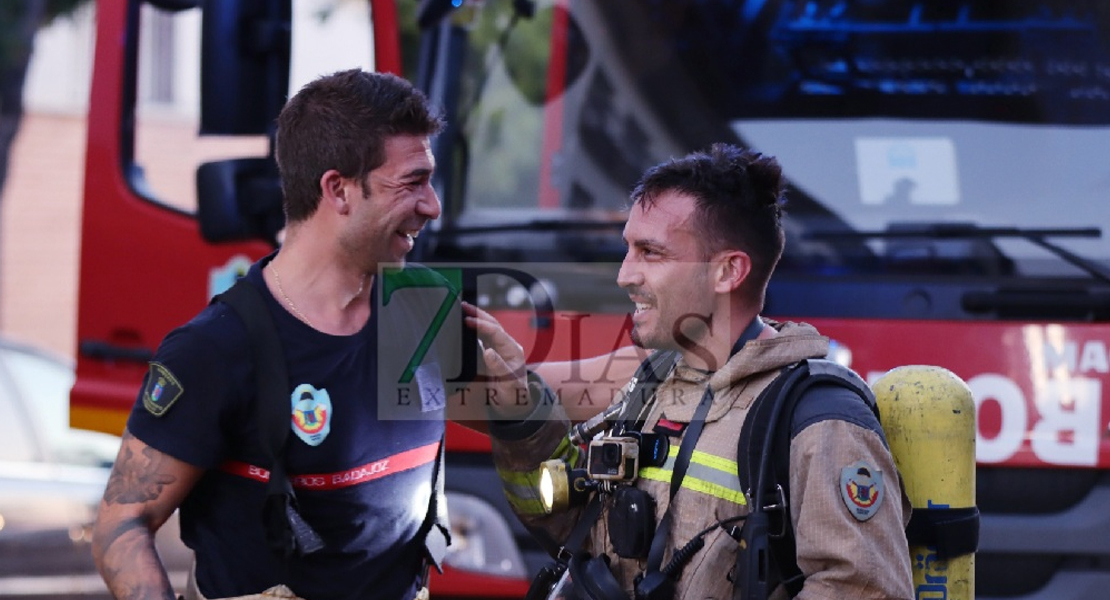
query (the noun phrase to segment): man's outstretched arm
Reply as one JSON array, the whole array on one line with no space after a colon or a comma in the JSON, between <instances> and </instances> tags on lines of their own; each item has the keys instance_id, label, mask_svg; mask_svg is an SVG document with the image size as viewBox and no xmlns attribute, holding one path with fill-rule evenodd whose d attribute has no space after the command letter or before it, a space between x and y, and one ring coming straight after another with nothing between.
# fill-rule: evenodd
<instances>
[{"instance_id":1,"label":"man's outstretched arm","mask_svg":"<svg viewBox=\"0 0 1110 600\"><path fill-rule=\"evenodd\" d=\"M122 442L100 505L93 532L92 552L97 567L114 597L121 600L162 598L168 600L176 598L154 544L154 535L178 507L203 473L202 469L176 459L154 449L125 431Z\"/></svg>"},{"instance_id":2,"label":"man's outstretched arm","mask_svg":"<svg viewBox=\"0 0 1110 600\"><path fill-rule=\"evenodd\" d=\"M563 406L570 421L576 423L590 419L621 398L623 390L640 365L649 356L649 351L635 346L626 346L600 356L586 359L535 364L531 367L548 383Z\"/></svg>"},{"instance_id":3,"label":"man's outstretched arm","mask_svg":"<svg viewBox=\"0 0 1110 600\"><path fill-rule=\"evenodd\" d=\"M510 419L527 417L533 407L528 407L523 349L487 311L464 303L467 325L475 329L483 345L482 353L484 372L490 379L452 396L450 418L479 431L487 432L486 423L481 422L487 417ZM537 363L527 366L544 380L572 423L584 421L601 412L620 397L620 393L649 352L643 349L628 345L607 354L586 359ZM485 400L491 395L501 400L493 404ZM492 415L486 413L486 407L491 409Z\"/></svg>"}]
</instances>

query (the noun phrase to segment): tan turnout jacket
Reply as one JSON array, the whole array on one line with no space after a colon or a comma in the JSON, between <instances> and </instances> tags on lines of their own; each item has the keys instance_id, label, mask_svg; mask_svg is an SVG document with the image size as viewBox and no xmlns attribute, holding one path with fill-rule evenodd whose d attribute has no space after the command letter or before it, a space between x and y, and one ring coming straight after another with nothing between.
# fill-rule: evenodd
<instances>
[{"instance_id":1,"label":"tan turnout jacket","mask_svg":"<svg viewBox=\"0 0 1110 600\"><path fill-rule=\"evenodd\" d=\"M903 529L911 514L894 462L880 434L844 420L824 420L805 428L793 439L790 456L791 514L796 532L798 564L807 578L799 599L908 599L913 597L908 547ZM720 370L711 374L679 364L659 388L643 431L650 431L661 416L676 423L688 423L708 384L715 398L681 487L676 494L664 565L674 550L719 521L747 513L747 500L740 488L736 463L738 438L752 402L784 367L802 359L824 357L828 350L828 340L807 324L773 324L781 335L750 342ZM560 543L566 539L580 511L544 516L533 489L539 463L554 456L583 460L585 455L565 442L569 422L558 404L535 432L523 440L507 441L493 437L493 455L510 502L524 523L542 528ZM676 599L727 600L735 597L728 576L735 563L739 543L719 527L705 537L705 546L690 559L677 583ZM842 490L848 468L861 462L880 475L885 495L866 521L853 516ZM645 561L618 558L610 545L605 509L591 531L587 551L609 554L614 574L632 598L633 578L643 571ZM668 508L671 470L681 439L672 437L670 459L662 468L643 468L635 485L652 494L656 504L656 524ZM786 598L781 588L771 598Z\"/></svg>"}]
</instances>

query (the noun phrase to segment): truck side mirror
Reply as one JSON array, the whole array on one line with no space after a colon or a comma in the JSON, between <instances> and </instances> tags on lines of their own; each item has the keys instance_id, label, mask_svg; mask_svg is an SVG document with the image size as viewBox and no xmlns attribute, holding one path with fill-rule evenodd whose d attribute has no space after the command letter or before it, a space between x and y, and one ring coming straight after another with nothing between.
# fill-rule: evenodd
<instances>
[{"instance_id":1,"label":"truck side mirror","mask_svg":"<svg viewBox=\"0 0 1110 600\"><path fill-rule=\"evenodd\" d=\"M214 135L254 135L270 133L288 93L291 49L291 0L203 0L201 46L201 96L200 133Z\"/></svg>"},{"instance_id":2,"label":"truck side mirror","mask_svg":"<svg viewBox=\"0 0 1110 600\"><path fill-rule=\"evenodd\" d=\"M279 175L273 158L240 158L204 163L198 168L196 179L198 198L197 216L202 236L206 241L214 243L249 240L264 240L277 247L277 233L285 226Z\"/></svg>"}]
</instances>

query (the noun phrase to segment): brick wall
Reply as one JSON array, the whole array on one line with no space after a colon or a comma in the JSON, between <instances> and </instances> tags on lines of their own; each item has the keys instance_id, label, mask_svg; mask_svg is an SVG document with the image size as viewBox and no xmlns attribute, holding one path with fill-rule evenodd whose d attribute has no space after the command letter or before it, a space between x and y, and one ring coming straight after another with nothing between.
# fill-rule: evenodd
<instances>
[{"instance_id":1,"label":"brick wall","mask_svg":"<svg viewBox=\"0 0 1110 600\"><path fill-rule=\"evenodd\" d=\"M83 116L38 113L26 115L14 145L9 177L0 205L0 335L28 343L67 357L75 357L81 208L86 127ZM179 119L154 117L141 120L136 141L136 160L144 165L149 185L169 203L188 208L195 205L194 169L198 163L218 158L265 155L266 146L264 138L196 140L196 125Z\"/></svg>"},{"instance_id":2,"label":"brick wall","mask_svg":"<svg viewBox=\"0 0 1110 600\"><path fill-rule=\"evenodd\" d=\"M12 152L8 179L0 200L0 334L41 347L67 357L73 357L75 352L76 310L81 198L86 120L79 116L30 114L24 118Z\"/></svg>"}]
</instances>

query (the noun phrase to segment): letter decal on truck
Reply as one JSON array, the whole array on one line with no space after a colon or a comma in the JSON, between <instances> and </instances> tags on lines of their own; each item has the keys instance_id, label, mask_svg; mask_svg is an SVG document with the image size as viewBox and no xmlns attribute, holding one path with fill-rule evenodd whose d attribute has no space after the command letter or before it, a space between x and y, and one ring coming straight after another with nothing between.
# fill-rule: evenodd
<instances>
[{"instance_id":1,"label":"letter decal on truck","mask_svg":"<svg viewBox=\"0 0 1110 600\"><path fill-rule=\"evenodd\" d=\"M1033 383L1032 403L1016 381L1000 373L982 373L968 378L967 382L975 400L977 416L976 457L978 463L1006 463L1022 452L1028 452L1040 462L1055 465L1082 466L1098 466L1100 436L1106 429L1102 413L1103 380L1071 374L1062 368L1063 364L1082 365L1084 361L1068 361L1065 357L1062 363L1046 354L1046 363L1058 365ZM1097 364L1098 350L1083 350L1092 358L1087 364ZM867 379L872 382L882 376L884 372L870 372ZM1083 356L1072 352L1072 357ZM1096 347L1088 343L1085 348Z\"/></svg>"}]
</instances>

